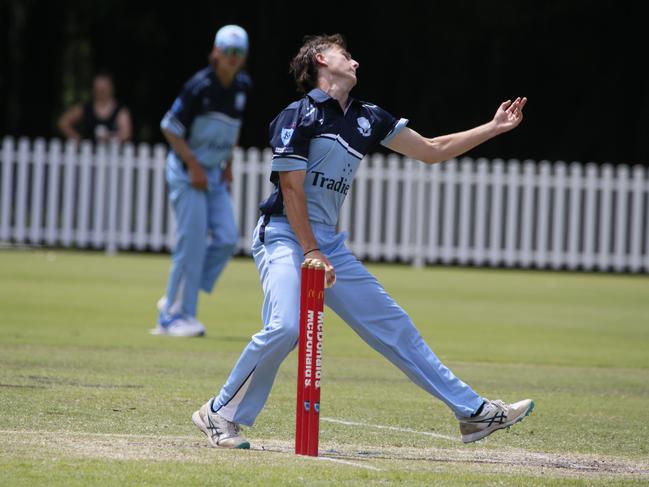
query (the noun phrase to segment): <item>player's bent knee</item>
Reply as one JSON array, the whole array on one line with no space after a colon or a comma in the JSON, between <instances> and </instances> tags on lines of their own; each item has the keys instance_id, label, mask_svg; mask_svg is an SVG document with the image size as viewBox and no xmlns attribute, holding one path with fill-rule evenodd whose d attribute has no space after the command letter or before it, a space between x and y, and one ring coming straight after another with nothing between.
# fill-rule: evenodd
<instances>
[{"instance_id":1,"label":"player's bent knee","mask_svg":"<svg viewBox=\"0 0 649 487\"><path fill-rule=\"evenodd\" d=\"M288 325L284 324L279 326L275 329L277 340L282 342L283 344L292 348L297 341L299 335L299 331L298 324L296 323L292 325Z\"/></svg>"}]
</instances>

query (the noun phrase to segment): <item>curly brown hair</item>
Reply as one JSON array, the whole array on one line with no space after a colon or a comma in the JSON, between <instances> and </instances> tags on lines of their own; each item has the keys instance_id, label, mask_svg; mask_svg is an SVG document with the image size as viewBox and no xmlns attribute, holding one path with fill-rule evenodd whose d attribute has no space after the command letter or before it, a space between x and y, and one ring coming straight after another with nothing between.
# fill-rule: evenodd
<instances>
[{"instance_id":1,"label":"curly brown hair","mask_svg":"<svg viewBox=\"0 0 649 487\"><path fill-rule=\"evenodd\" d=\"M316 54L322 52L335 45L337 45L346 50L347 49L345 40L341 34L335 34L331 35L321 34L322 35L305 36L303 42L302 46L290 63L289 71L293 76L300 92L305 93L316 86L318 73L317 69Z\"/></svg>"}]
</instances>

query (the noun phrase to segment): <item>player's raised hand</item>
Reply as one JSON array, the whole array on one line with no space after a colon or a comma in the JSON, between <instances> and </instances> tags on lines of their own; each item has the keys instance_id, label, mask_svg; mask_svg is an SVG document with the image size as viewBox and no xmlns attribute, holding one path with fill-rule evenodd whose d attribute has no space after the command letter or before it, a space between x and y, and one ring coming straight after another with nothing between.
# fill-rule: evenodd
<instances>
[{"instance_id":1,"label":"player's raised hand","mask_svg":"<svg viewBox=\"0 0 649 487\"><path fill-rule=\"evenodd\" d=\"M523 119L523 109L527 101L527 97L517 97L514 101L508 100L502 103L499 107L495 115L493 120L495 123L499 133L503 133L513 129L519 125Z\"/></svg>"}]
</instances>

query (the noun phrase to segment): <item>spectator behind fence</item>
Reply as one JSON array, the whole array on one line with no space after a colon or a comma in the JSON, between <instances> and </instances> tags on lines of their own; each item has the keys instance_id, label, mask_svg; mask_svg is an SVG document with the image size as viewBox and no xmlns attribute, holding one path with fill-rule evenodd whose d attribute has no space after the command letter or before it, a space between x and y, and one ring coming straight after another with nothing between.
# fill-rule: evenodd
<instances>
[{"instance_id":1,"label":"spectator behind fence","mask_svg":"<svg viewBox=\"0 0 649 487\"><path fill-rule=\"evenodd\" d=\"M65 137L77 140L91 140L95 142L107 142L114 139L120 142L130 141L132 137L132 123L130 113L127 107L123 105L115 98L113 78L110 74L104 72L94 75L92 89L92 99L85 103L77 103L65 111L58 120L58 128Z\"/></svg>"},{"instance_id":2,"label":"spectator behind fence","mask_svg":"<svg viewBox=\"0 0 649 487\"><path fill-rule=\"evenodd\" d=\"M161 129L171 148L167 160L166 175L170 201L176 217L176 242L166 294L158 301L159 319L154 333L180 337L201 336L205 333L204 325L196 319L199 290L210 293L233 253L238 237L230 194L232 151L237 143L251 81L244 68L248 51L248 36L244 29L235 25L226 25L217 31L210 58L210 65L200 70L185 84L161 123Z\"/></svg>"}]
</instances>

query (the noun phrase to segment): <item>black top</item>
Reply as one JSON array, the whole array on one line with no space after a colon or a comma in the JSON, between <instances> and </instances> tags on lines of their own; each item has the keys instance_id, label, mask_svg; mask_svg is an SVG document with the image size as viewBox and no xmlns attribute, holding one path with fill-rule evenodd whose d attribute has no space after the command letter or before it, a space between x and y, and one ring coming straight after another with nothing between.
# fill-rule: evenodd
<instances>
[{"instance_id":1,"label":"black top","mask_svg":"<svg viewBox=\"0 0 649 487\"><path fill-rule=\"evenodd\" d=\"M117 115L122 108L122 104L116 103L114 110L105 118L98 117L94 110L93 102L91 101L84 104L82 118L78 125L77 129L81 135L82 139L92 140L96 142L103 140L109 135L115 135L117 131Z\"/></svg>"}]
</instances>

